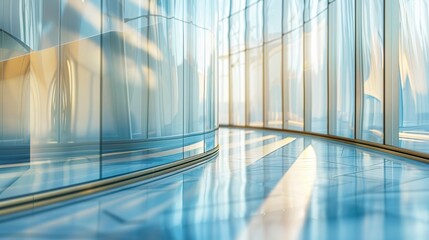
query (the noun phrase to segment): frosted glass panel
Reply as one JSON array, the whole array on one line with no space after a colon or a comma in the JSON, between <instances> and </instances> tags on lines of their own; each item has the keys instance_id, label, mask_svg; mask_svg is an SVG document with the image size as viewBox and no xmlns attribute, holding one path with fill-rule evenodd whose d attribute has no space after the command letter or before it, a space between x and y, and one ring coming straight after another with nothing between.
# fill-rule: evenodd
<instances>
[{"instance_id":1,"label":"frosted glass panel","mask_svg":"<svg viewBox=\"0 0 429 240\"><path fill-rule=\"evenodd\" d=\"M100 37L93 37L81 41L72 43L62 47L62 52L60 62L61 71L60 75L61 85L60 98L64 100L61 112L61 130L60 134L62 143L93 141L97 143L96 148L99 148L98 143L100 140L100 91L101 81L100 83L101 66ZM86 54L91 51L90 55Z\"/></svg>"},{"instance_id":2,"label":"frosted glass panel","mask_svg":"<svg viewBox=\"0 0 429 240\"><path fill-rule=\"evenodd\" d=\"M230 0L231 4L231 13L233 14L239 11L244 9L246 5L246 0Z\"/></svg>"},{"instance_id":3,"label":"frosted glass panel","mask_svg":"<svg viewBox=\"0 0 429 240\"><path fill-rule=\"evenodd\" d=\"M0 146L28 145L30 141L29 129L30 125L30 68L29 70L30 58L29 54L11 59L5 62L0 62L2 66L0 74L1 78L0 89L2 94L0 95L2 105L1 108L1 137ZM29 149L25 148L27 155Z\"/></svg>"},{"instance_id":4,"label":"frosted glass panel","mask_svg":"<svg viewBox=\"0 0 429 240\"><path fill-rule=\"evenodd\" d=\"M2 192L0 199L32 194L89 182L159 166L211 150L217 146L218 77L217 48L217 1L149 0L0 0L0 142L0 166L5 171L15 172L19 163L19 180L16 174L4 175L9 190ZM224 23L224 41L221 49L225 56L229 56L229 20ZM239 27L240 43L244 49L244 10ZM225 62L222 77L229 79L230 57L224 57ZM240 54L243 61L241 69L244 69L244 54Z\"/></svg>"},{"instance_id":5,"label":"frosted glass panel","mask_svg":"<svg viewBox=\"0 0 429 240\"><path fill-rule=\"evenodd\" d=\"M220 19L223 19L229 16L230 14L231 0L219 0L218 9L218 14Z\"/></svg>"},{"instance_id":6,"label":"frosted glass panel","mask_svg":"<svg viewBox=\"0 0 429 240\"><path fill-rule=\"evenodd\" d=\"M269 41L277 38L281 36L282 30L282 0L265 0L264 3L264 41Z\"/></svg>"},{"instance_id":7,"label":"frosted glass panel","mask_svg":"<svg viewBox=\"0 0 429 240\"><path fill-rule=\"evenodd\" d=\"M185 123L184 130L184 134L203 132L204 128L204 86L205 82L204 69L204 51L199 50L204 48L204 30L199 29L192 25L185 26L185 46L184 73L184 104L185 114L184 118Z\"/></svg>"},{"instance_id":8,"label":"frosted glass panel","mask_svg":"<svg viewBox=\"0 0 429 240\"><path fill-rule=\"evenodd\" d=\"M360 53L361 63L361 89L363 89L362 104L362 122L361 139L378 143L383 143L383 120L384 96L383 81L384 61L383 57L384 49L384 30L383 9L384 7L383 0L365 0L361 2L362 9L361 26Z\"/></svg>"},{"instance_id":9,"label":"frosted glass panel","mask_svg":"<svg viewBox=\"0 0 429 240\"><path fill-rule=\"evenodd\" d=\"M182 34L177 31L175 27L180 25L164 18L152 19L155 23L151 28L149 40L154 42L159 46L164 46L157 54L158 58L150 58L148 67L152 70L149 76L149 106L148 110L150 113L148 120L148 133L149 137L177 136L183 134L183 116L181 111L183 102L182 93L184 91L184 96L193 97L197 100L187 100L196 104L201 99L198 86L204 85L204 75L198 80L191 68L187 68L189 76L183 87L183 79L178 77L180 68L179 61L183 63L183 61L178 59L181 55L182 45L171 39L181 39ZM202 115L202 103L197 104L199 105L191 106L195 114L189 114L187 120L196 127L193 129L186 129L190 132L195 132L202 131L202 127L198 121L201 121ZM201 39L204 40L203 34ZM189 102L185 101L185 104Z\"/></svg>"},{"instance_id":10,"label":"frosted glass panel","mask_svg":"<svg viewBox=\"0 0 429 240\"><path fill-rule=\"evenodd\" d=\"M55 143L59 143L59 127L60 109L57 107L51 107L53 101L59 97L59 78L58 67L59 49L60 48L56 47L32 53L30 56L30 65L32 70L31 79L31 88L36 90L30 103L30 113L32 121L30 125L31 143L35 145L42 144Z\"/></svg>"},{"instance_id":11,"label":"frosted glass panel","mask_svg":"<svg viewBox=\"0 0 429 240\"><path fill-rule=\"evenodd\" d=\"M283 33L287 33L303 25L304 21L303 17L304 7L304 1L302 0L290 0L286 1L283 1L284 8L283 13Z\"/></svg>"},{"instance_id":12,"label":"frosted glass panel","mask_svg":"<svg viewBox=\"0 0 429 240\"><path fill-rule=\"evenodd\" d=\"M218 40L218 47L219 55L222 56L229 55L229 20L228 18L223 20L219 23Z\"/></svg>"},{"instance_id":13,"label":"frosted glass panel","mask_svg":"<svg viewBox=\"0 0 429 240\"><path fill-rule=\"evenodd\" d=\"M61 9L61 43L65 43L97 35L101 33L101 21L102 17L101 10L101 0L89 0L85 1L67 0L62 0Z\"/></svg>"},{"instance_id":14,"label":"frosted glass panel","mask_svg":"<svg viewBox=\"0 0 429 240\"><path fill-rule=\"evenodd\" d=\"M305 127L307 132L308 131L319 133L327 133L327 70L327 12L325 11L316 18L305 24L305 47L304 51L305 81L305 107L306 111L305 115L306 119Z\"/></svg>"},{"instance_id":15,"label":"frosted glass panel","mask_svg":"<svg viewBox=\"0 0 429 240\"><path fill-rule=\"evenodd\" d=\"M230 59L231 93L232 108L231 111L232 116L231 117L231 124L238 125L245 125L245 53L244 52L233 55L231 55Z\"/></svg>"},{"instance_id":16,"label":"frosted glass panel","mask_svg":"<svg viewBox=\"0 0 429 240\"><path fill-rule=\"evenodd\" d=\"M323 11L328 7L328 0L304 0L305 2L304 17L304 21L306 22L316 17Z\"/></svg>"},{"instance_id":17,"label":"frosted glass panel","mask_svg":"<svg viewBox=\"0 0 429 240\"><path fill-rule=\"evenodd\" d=\"M304 62L303 53L304 55L303 46L303 27L300 28L285 35L283 39L283 57L284 61L283 66L284 92L283 90L284 100L284 128L294 130L304 130L304 95L303 66Z\"/></svg>"},{"instance_id":18,"label":"frosted glass panel","mask_svg":"<svg viewBox=\"0 0 429 240\"><path fill-rule=\"evenodd\" d=\"M261 47L259 48L251 49L246 52L246 71L247 75L248 103L248 124L251 126L263 126L263 63L263 48Z\"/></svg>"},{"instance_id":19,"label":"frosted glass panel","mask_svg":"<svg viewBox=\"0 0 429 240\"><path fill-rule=\"evenodd\" d=\"M273 128L282 128L282 62L282 43L281 39L272 42L265 45L264 54L265 54L264 58L265 70L264 74L265 78L266 90L265 94L266 96L266 126Z\"/></svg>"},{"instance_id":20,"label":"frosted glass panel","mask_svg":"<svg viewBox=\"0 0 429 240\"><path fill-rule=\"evenodd\" d=\"M355 2L351 1L335 1L329 5L329 95L329 116L330 126L329 128L330 134L343 137L354 138L355 99L355 13Z\"/></svg>"},{"instance_id":21,"label":"frosted glass panel","mask_svg":"<svg viewBox=\"0 0 429 240\"><path fill-rule=\"evenodd\" d=\"M230 71L229 56L225 56L227 57L219 57L219 123L222 124L229 124L229 111L230 97L229 99L230 91L230 77L229 75Z\"/></svg>"},{"instance_id":22,"label":"frosted glass panel","mask_svg":"<svg viewBox=\"0 0 429 240\"><path fill-rule=\"evenodd\" d=\"M429 112L428 104L429 100L428 65L428 45L429 34L426 30L429 0L396 0L392 1L374 0L290 0L286 1L272 0L259 1L255 0L241 1L228 1L234 9L229 15L230 27L227 40L224 33L227 26L220 21L220 52L223 59L218 64L228 61L243 62L238 55L246 52L245 71L241 73L241 68L230 62L230 72L220 70L226 80L229 75L229 84L224 83L223 87L227 93L219 93L224 99L223 105L228 106L227 97L244 99L244 104L237 100L229 102L228 114L242 116L243 107L246 118L237 122L251 126L260 126L259 115L262 106L264 126L327 134L353 139L358 139L378 143L385 143L422 152L428 152ZM263 85L259 86L260 65L262 65ZM231 48L227 50L223 44L229 39ZM245 88L245 95L237 94L240 87ZM262 60L256 57L263 45ZM259 87L263 88L262 100L259 97ZM247 8L243 10L243 2L247 2ZM229 122L232 118L225 117L225 122ZM389 66L384 69L385 60ZM245 78L244 85L241 78Z\"/></svg>"},{"instance_id":23,"label":"frosted glass panel","mask_svg":"<svg viewBox=\"0 0 429 240\"><path fill-rule=\"evenodd\" d=\"M429 69L429 30L427 26L429 25L429 0L411 1L399 0L399 49L399 57L398 61L400 74L400 87L399 126L399 146L405 148L423 152L429 153Z\"/></svg>"},{"instance_id":24,"label":"frosted glass panel","mask_svg":"<svg viewBox=\"0 0 429 240\"><path fill-rule=\"evenodd\" d=\"M261 1L256 4L250 6L246 11L247 11L246 40L247 48L251 48L262 45L263 43L263 2Z\"/></svg>"},{"instance_id":25,"label":"frosted glass panel","mask_svg":"<svg viewBox=\"0 0 429 240\"><path fill-rule=\"evenodd\" d=\"M215 80L216 76L215 70L215 64L214 66L216 60L215 55L215 50L214 46L215 42L213 41L212 34L208 31L204 30L205 38L204 36L205 44L204 48L205 50L204 70L205 80L205 99L204 103L205 103L204 109L205 111L204 115L205 119L204 121L205 125L205 131L210 131L216 129L215 115L216 110L217 112L216 105L216 99L215 97L217 93L215 90L215 86L217 85Z\"/></svg>"},{"instance_id":26,"label":"frosted glass panel","mask_svg":"<svg viewBox=\"0 0 429 240\"><path fill-rule=\"evenodd\" d=\"M245 20L245 11L241 11L241 12L234 14L230 19L230 52L233 53L244 50L245 48L245 25L246 27Z\"/></svg>"}]
</instances>

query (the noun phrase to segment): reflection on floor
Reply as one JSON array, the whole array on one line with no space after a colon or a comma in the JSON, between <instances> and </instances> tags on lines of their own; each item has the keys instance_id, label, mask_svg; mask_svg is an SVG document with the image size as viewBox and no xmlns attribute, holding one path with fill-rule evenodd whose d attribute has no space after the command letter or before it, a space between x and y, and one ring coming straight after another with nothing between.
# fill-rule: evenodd
<instances>
[{"instance_id":1,"label":"reflection on floor","mask_svg":"<svg viewBox=\"0 0 429 240\"><path fill-rule=\"evenodd\" d=\"M89 182L142 170L162 165L176 161L188 156L193 156L204 152L204 149L214 149L215 133L214 131L208 133L196 134L182 138L183 137L167 138L163 139L139 142L139 141L118 142L114 144L102 144L104 154L100 155L100 146L96 145L96 151L84 152L86 151L60 151L44 153L39 153L32 149L30 158L23 162L0 164L0 201L6 199L28 194L32 194L48 190L56 189ZM0 156L4 153L0 149Z\"/></svg>"},{"instance_id":2,"label":"reflection on floor","mask_svg":"<svg viewBox=\"0 0 429 240\"><path fill-rule=\"evenodd\" d=\"M208 163L178 174L114 190L101 194L14 216L3 216L0 220L0 236L10 239L23 238L61 239L66 237L76 239L94 238L125 239L309 239L418 239L428 237L429 209L429 165L381 153L358 148L318 138L269 131L232 129L223 128L220 132L221 151L219 156Z\"/></svg>"}]
</instances>

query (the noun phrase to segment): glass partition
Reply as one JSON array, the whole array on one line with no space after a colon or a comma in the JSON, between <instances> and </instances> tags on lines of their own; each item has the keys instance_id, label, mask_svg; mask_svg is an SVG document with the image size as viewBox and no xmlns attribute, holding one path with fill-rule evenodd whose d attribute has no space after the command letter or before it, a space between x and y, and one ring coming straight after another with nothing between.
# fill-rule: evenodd
<instances>
[{"instance_id":1,"label":"glass partition","mask_svg":"<svg viewBox=\"0 0 429 240\"><path fill-rule=\"evenodd\" d=\"M217 19L217 2L172 0L168 1L144 0L64 0L54 1L0 0L0 127L0 167L2 174L0 182L0 200L86 183L167 164L212 150L218 145L217 94Z\"/></svg>"},{"instance_id":2,"label":"glass partition","mask_svg":"<svg viewBox=\"0 0 429 240\"><path fill-rule=\"evenodd\" d=\"M357 23L357 38L358 40L356 48L358 49L357 59L357 69L359 69L356 76L357 88L361 94L359 97L360 101L356 102L358 111L356 112L358 117L356 124L357 126L356 137L368 141L379 143L383 143L384 137L384 126L383 122L384 106L384 38L384 21L383 17L384 7L383 0L366 0L361 2L357 7L359 13L360 19Z\"/></svg>"},{"instance_id":3,"label":"glass partition","mask_svg":"<svg viewBox=\"0 0 429 240\"><path fill-rule=\"evenodd\" d=\"M429 31L428 27L429 21L429 0L413 1L409 1L399 0L399 23L393 27L397 28L398 36L391 36L398 38L399 42L397 47L398 57L395 62L399 66L397 70L399 75L399 105L397 106L399 109L398 117L399 121L399 139L398 146L404 148L429 153L429 52Z\"/></svg>"}]
</instances>

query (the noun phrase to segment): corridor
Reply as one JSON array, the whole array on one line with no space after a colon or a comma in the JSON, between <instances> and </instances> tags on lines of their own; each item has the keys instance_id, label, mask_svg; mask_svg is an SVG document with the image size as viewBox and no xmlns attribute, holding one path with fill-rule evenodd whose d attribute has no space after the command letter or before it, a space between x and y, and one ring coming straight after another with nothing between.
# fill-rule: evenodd
<instances>
[{"instance_id":1,"label":"corridor","mask_svg":"<svg viewBox=\"0 0 429 240\"><path fill-rule=\"evenodd\" d=\"M234 128L221 128L219 132L220 153L216 158L196 167L162 177L77 199L0 218L0 238L11 239L85 239L89 238L110 239L391 239L397 238L412 239L422 239L429 233L428 224L429 206L426 202L429 196L429 166L418 162L321 138L304 135L297 135L277 131Z\"/></svg>"}]
</instances>

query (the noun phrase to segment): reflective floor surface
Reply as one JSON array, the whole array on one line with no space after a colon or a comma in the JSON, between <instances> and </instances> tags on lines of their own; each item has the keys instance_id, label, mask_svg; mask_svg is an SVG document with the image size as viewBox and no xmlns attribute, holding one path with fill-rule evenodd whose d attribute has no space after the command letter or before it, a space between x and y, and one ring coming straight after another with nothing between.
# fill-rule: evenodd
<instances>
[{"instance_id":1,"label":"reflective floor surface","mask_svg":"<svg viewBox=\"0 0 429 240\"><path fill-rule=\"evenodd\" d=\"M219 156L209 162L186 171L161 178L136 184L96 195L22 213L12 216L0 217L0 238L13 239L231 239L426 239L429 234L429 165L320 138L271 131L222 128L219 134L221 148Z\"/></svg>"}]
</instances>

